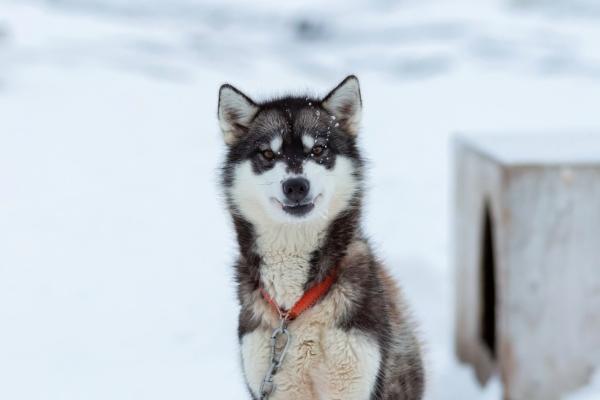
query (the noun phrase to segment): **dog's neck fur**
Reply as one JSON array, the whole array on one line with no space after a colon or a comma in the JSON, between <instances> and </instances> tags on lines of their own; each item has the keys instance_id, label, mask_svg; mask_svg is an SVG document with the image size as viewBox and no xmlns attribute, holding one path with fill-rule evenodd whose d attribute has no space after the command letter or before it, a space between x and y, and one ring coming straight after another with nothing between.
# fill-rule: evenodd
<instances>
[{"instance_id":1,"label":"dog's neck fur","mask_svg":"<svg viewBox=\"0 0 600 400\"><path fill-rule=\"evenodd\" d=\"M345 254L348 246L359 235L360 201L356 200L349 208L331 221L315 221L310 224L287 224L255 226L240 217L234 218L241 254L247 266L243 271L238 271L238 280L249 283L256 288L262 286L281 308L290 309L307 288L324 279L331 271Z\"/></svg>"},{"instance_id":2,"label":"dog's neck fur","mask_svg":"<svg viewBox=\"0 0 600 400\"><path fill-rule=\"evenodd\" d=\"M302 295L309 276L311 254L321 246L326 226L322 221L316 221L310 224L282 224L266 227L257 228L256 251L261 256L260 277L261 285L280 306L285 309L290 309Z\"/></svg>"}]
</instances>

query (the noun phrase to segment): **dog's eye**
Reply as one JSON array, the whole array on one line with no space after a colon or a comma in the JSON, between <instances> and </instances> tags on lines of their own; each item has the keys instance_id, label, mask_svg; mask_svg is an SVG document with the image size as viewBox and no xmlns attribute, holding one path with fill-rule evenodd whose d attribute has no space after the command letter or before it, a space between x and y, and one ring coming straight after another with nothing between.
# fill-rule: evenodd
<instances>
[{"instance_id":1,"label":"dog's eye","mask_svg":"<svg viewBox=\"0 0 600 400\"><path fill-rule=\"evenodd\" d=\"M273 159L275 155L273 151L269 149L265 149L267 150L263 150L262 153L263 157L268 160L273 160Z\"/></svg>"},{"instance_id":2,"label":"dog's eye","mask_svg":"<svg viewBox=\"0 0 600 400\"><path fill-rule=\"evenodd\" d=\"M315 146L314 146L311 151L313 155L317 156L321 155L324 151L325 150L323 146L319 145Z\"/></svg>"}]
</instances>

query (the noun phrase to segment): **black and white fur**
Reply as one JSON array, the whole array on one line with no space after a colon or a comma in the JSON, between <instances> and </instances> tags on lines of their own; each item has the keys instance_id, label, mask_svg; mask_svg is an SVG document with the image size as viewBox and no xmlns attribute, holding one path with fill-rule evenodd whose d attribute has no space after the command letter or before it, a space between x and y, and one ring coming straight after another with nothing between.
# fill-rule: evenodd
<instances>
[{"instance_id":1,"label":"black and white fur","mask_svg":"<svg viewBox=\"0 0 600 400\"><path fill-rule=\"evenodd\" d=\"M252 398L257 400L261 382L268 368L270 355L269 340L272 330L279 325L278 317L258 292L261 286L283 308L289 309L309 287L323 280L334 268L338 268L337 280L326 295L317 304L290 323L292 342L284 362L274 379L276 389L269 399L302 400L312 399L375 400L422 399L424 379L419 344L397 287L373 252L361 229L361 215L364 164L356 140L359 129L362 105L359 84L356 76L349 76L323 98L290 96L257 103L227 83L220 88L218 114L220 126L228 151L222 170L222 182L227 203L236 230L240 254L235 266L240 306L239 335L244 376Z\"/></svg>"}]
</instances>

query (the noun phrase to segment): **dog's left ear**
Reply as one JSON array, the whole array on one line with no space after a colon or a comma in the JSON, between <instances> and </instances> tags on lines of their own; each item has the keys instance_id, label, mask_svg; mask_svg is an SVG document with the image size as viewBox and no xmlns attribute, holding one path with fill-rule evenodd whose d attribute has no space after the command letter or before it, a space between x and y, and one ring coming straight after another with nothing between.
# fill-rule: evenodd
<instances>
[{"instance_id":1,"label":"dog's left ear","mask_svg":"<svg viewBox=\"0 0 600 400\"><path fill-rule=\"evenodd\" d=\"M336 117L342 128L352 136L356 136L358 132L361 119L362 107L362 103L358 78L354 74L347 77L322 100L322 106Z\"/></svg>"},{"instance_id":2,"label":"dog's left ear","mask_svg":"<svg viewBox=\"0 0 600 400\"><path fill-rule=\"evenodd\" d=\"M248 127L259 109L255 102L233 86L228 84L223 84L219 90L218 117L220 126L225 143L229 145L233 144L242 136L247 133Z\"/></svg>"}]
</instances>

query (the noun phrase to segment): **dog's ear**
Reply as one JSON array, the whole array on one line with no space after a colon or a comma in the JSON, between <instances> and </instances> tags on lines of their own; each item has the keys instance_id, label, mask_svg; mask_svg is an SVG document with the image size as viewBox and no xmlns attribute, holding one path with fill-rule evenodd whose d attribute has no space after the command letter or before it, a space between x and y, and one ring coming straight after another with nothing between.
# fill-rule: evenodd
<instances>
[{"instance_id":1,"label":"dog's ear","mask_svg":"<svg viewBox=\"0 0 600 400\"><path fill-rule=\"evenodd\" d=\"M353 75L346 77L346 78L328 94L322 99L322 106L328 111L335 116L343 129L351 135L355 136L358 132L361 119L362 103L358 78Z\"/></svg>"},{"instance_id":2,"label":"dog's ear","mask_svg":"<svg viewBox=\"0 0 600 400\"><path fill-rule=\"evenodd\" d=\"M230 84L225 84L220 87L219 93L218 110L218 119L225 143L229 145L233 144L248 131L248 126L256 114L259 108L254 101Z\"/></svg>"}]
</instances>

